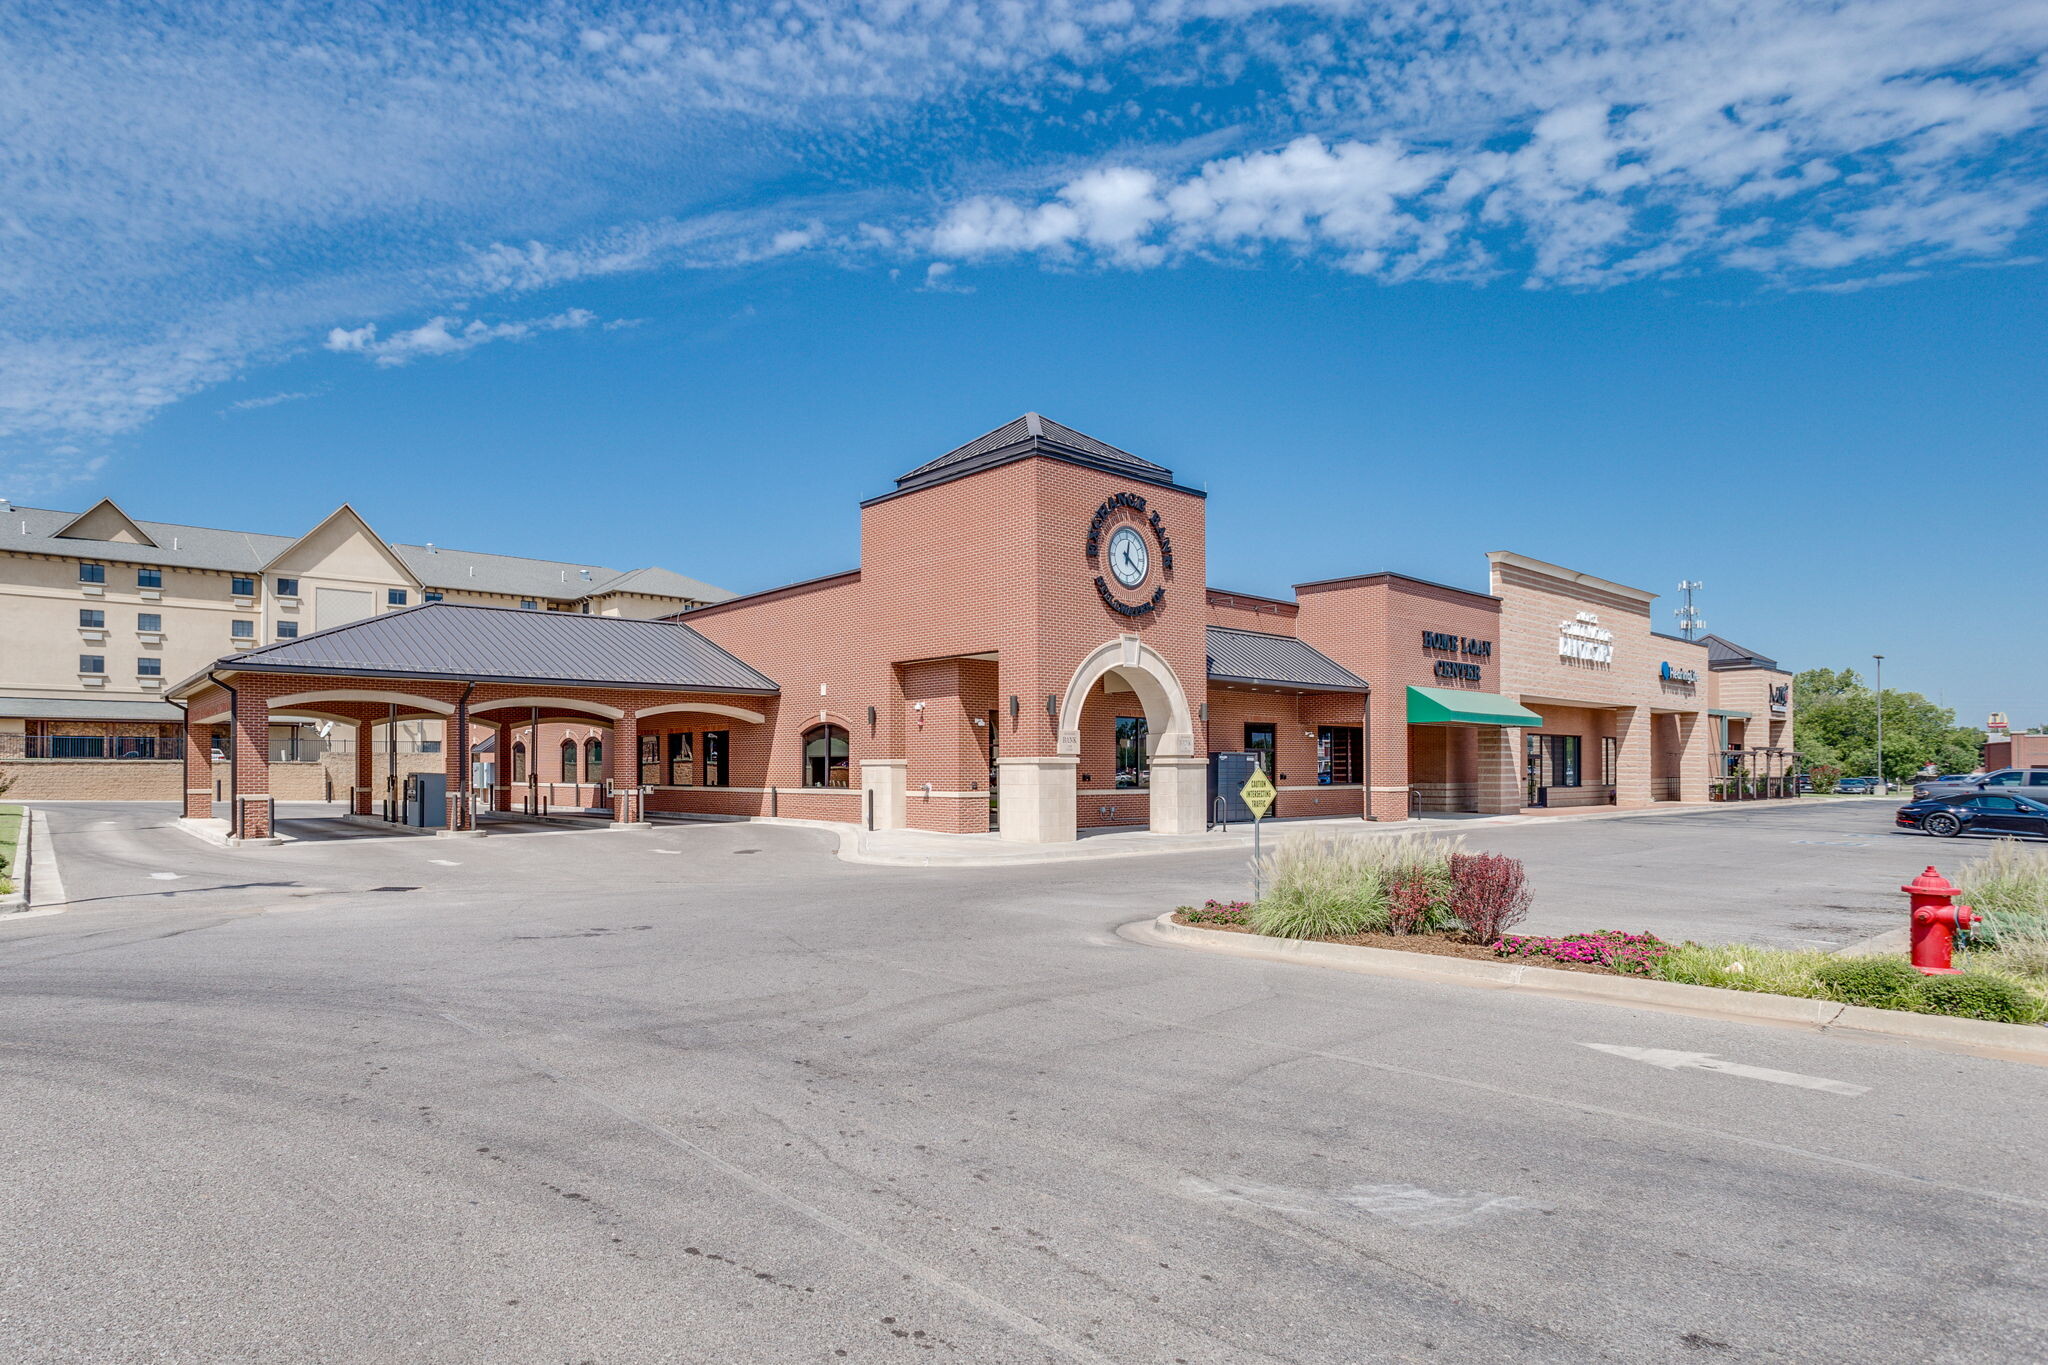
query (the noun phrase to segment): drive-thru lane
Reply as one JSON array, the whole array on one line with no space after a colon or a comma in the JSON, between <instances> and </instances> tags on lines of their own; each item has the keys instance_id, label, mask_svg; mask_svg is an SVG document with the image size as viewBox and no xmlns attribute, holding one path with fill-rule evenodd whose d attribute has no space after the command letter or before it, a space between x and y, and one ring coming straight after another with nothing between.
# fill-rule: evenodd
<instances>
[{"instance_id":1,"label":"drive-thru lane","mask_svg":"<svg viewBox=\"0 0 2048 1365\"><path fill-rule=\"evenodd\" d=\"M0 928L10 1179L0 1186L0 1354L42 1360L606 1361L953 1358L978 1360L1657 1360L1715 1354L1817 1359L2035 1359L2048 1352L2039 1124L2048 1113L2048 1070L1839 1037L1137 947L1113 930L1235 873L1232 858L922 872L844 865L813 831L741 825L465 840L352 840L236 852L201 845L135 808L52 807L72 909ZM1740 832L1654 819L1604 855L1589 841L1570 855L1580 869L1731 857ZM1752 830L1762 874L1797 882L1799 860L1868 855L1791 840L1850 836L1799 810ZM1707 1054L1738 1069L1653 1065L1640 1055ZM1737 898L1705 885L1706 915L1736 914ZM1487 835L1564 842L1564 828Z\"/></svg>"}]
</instances>

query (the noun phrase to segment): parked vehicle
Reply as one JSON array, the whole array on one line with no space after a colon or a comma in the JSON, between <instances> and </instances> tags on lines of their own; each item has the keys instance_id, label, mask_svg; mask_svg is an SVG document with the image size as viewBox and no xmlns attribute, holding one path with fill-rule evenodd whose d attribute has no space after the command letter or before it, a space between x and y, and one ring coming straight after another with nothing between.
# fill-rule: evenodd
<instances>
[{"instance_id":1,"label":"parked vehicle","mask_svg":"<svg viewBox=\"0 0 2048 1365\"><path fill-rule=\"evenodd\" d=\"M1913 787L1915 799L1930 799L1979 791L2010 791L2018 788L2018 793L2033 799L2048 800L2048 768L2005 768L1993 772L1917 781Z\"/></svg>"},{"instance_id":2,"label":"parked vehicle","mask_svg":"<svg viewBox=\"0 0 2048 1365\"><path fill-rule=\"evenodd\" d=\"M1876 789L1875 779L1858 777L1845 777L1838 780L1835 788L1836 794L1869 794Z\"/></svg>"},{"instance_id":3,"label":"parked vehicle","mask_svg":"<svg viewBox=\"0 0 2048 1365\"><path fill-rule=\"evenodd\" d=\"M2048 838L2048 801L2007 794L1981 792L1912 802L1898 808L1894 824L1939 837L1953 837L1963 833L1981 833L2001 836L2032 835Z\"/></svg>"}]
</instances>

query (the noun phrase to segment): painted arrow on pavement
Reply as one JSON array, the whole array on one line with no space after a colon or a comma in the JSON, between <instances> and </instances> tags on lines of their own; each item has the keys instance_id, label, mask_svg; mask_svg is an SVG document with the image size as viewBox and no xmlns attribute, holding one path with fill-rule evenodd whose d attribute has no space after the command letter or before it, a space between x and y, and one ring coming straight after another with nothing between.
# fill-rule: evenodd
<instances>
[{"instance_id":1,"label":"painted arrow on pavement","mask_svg":"<svg viewBox=\"0 0 2048 1365\"><path fill-rule=\"evenodd\" d=\"M1695 1069L1718 1072L1750 1079L1849 1096L1858 1096L1868 1092L1869 1087L1779 1070L1727 1061L1712 1054L1586 1042L1589 1048L1666 1069Z\"/></svg>"}]
</instances>

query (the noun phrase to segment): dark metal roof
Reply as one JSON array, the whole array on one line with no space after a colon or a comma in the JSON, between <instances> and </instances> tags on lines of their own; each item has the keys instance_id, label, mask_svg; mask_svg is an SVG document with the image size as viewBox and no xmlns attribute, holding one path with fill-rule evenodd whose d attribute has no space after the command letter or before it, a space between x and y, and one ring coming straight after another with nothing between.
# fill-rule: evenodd
<instances>
[{"instance_id":1,"label":"dark metal roof","mask_svg":"<svg viewBox=\"0 0 2048 1365\"><path fill-rule=\"evenodd\" d=\"M1708 665L1710 669L1757 668L1775 670L1779 667L1774 659L1758 654L1718 635L1708 634L1700 637L1697 643L1705 645L1708 650Z\"/></svg>"},{"instance_id":2,"label":"dark metal roof","mask_svg":"<svg viewBox=\"0 0 2048 1365\"><path fill-rule=\"evenodd\" d=\"M904 474L896 480L899 491L932 483L1032 455L1045 455L1157 483L1172 484L1172 471L1035 413L1028 413Z\"/></svg>"},{"instance_id":3,"label":"dark metal roof","mask_svg":"<svg viewBox=\"0 0 2048 1365\"><path fill-rule=\"evenodd\" d=\"M1295 637L1207 626L1208 677L1213 681L1232 682L1325 691L1370 691L1367 682Z\"/></svg>"},{"instance_id":4,"label":"dark metal roof","mask_svg":"<svg viewBox=\"0 0 2048 1365\"><path fill-rule=\"evenodd\" d=\"M0 716L11 718L110 721L177 722L185 718L182 708L163 701L79 698L0 698Z\"/></svg>"},{"instance_id":5,"label":"dark metal roof","mask_svg":"<svg viewBox=\"0 0 2048 1365\"><path fill-rule=\"evenodd\" d=\"M216 669L425 677L466 680L724 692L774 693L778 684L685 625L675 622L435 603L381 615L220 659Z\"/></svg>"}]
</instances>

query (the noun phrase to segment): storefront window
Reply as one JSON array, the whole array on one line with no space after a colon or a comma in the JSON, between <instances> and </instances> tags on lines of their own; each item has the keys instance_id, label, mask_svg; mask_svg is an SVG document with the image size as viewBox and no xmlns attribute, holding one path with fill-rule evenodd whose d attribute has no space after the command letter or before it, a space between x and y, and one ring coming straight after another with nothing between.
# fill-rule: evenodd
<instances>
[{"instance_id":1,"label":"storefront window","mask_svg":"<svg viewBox=\"0 0 2048 1365\"><path fill-rule=\"evenodd\" d=\"M1261 765L1269 778L1277 781L1277 726L1270 723L1246 724L1244 731L1244 749L1258 755Z\"/></svg>"},{"instance_id":2,"label":"storefront window","mask_svg":"<svg viewBox=\"0 0 2048 1365\"><path fill-rule=\"evenodd\" d=\"M1325 785L1338 784L1357 784L1362 782L1362 727L1324 726L1318 729L1318 782Z\"/></svg>"},{"instance_id":3,"label":"storefront window","mask_svg":"<svg viewBox=\"0 0 2048 1365\"><path fill-rule=\"evenodd\" d=\"M708 787L724 787L729 785L730 732L724 731L704 732L703 738L704 785Z\"/></svg>"},{"instance_id":4,"label":"storefront window","mask_svg":"<svg viewBox=\"0 0 2048 1365\"><path fill-rule=\"evenodd\" d=\"M1149 787L1149 760L1146 750L1147 723L1144 717L1120 717L1115 720L1116 750L1116 771L1115 786L1120 789Z\"/></svg>"},{"instance_id":5,"label":"storefront window","mask_svg":"<svg viewBox=\"0 0 2048 1365\"><path fill-rule=\"evenodd\" d=\"M694 737L691 733L671 733L668 737L668 764L670 785L685 787L695 785Z\"/></svg>"},{"instance_id":6,"label":"storefront window","mask_svg":"<svg viewBox=\"0 0 2048 1365\"><path fill-rule=\"evenodd\" d=\"M659 785L662 781L661 752L661 737L657 735L644 735L639 737L638 750L639 783L644 786Z\"/></svg>"},{"instance_id":7,"label":"storefront window","mask_svg":"<svg viewBox=\"0 0 2048 1365\"><path fill-rule=\"evenodd\" d=\"M1601 738L1602 784L1612 786L1618 784L1618 738L1611 736Z\"/></svg>"},{"instance_id":8,"label":"storefront window","mask_svg":"<svg viewBox=\"0 0 2048 1365\"><path fill-rule=\"evenodd\" d=\"M804 785L812 787L845 788L849 787L849 753L847 732L842 727L827 725L807 731L804 738Z\"/></svg>"}]
</instances>

